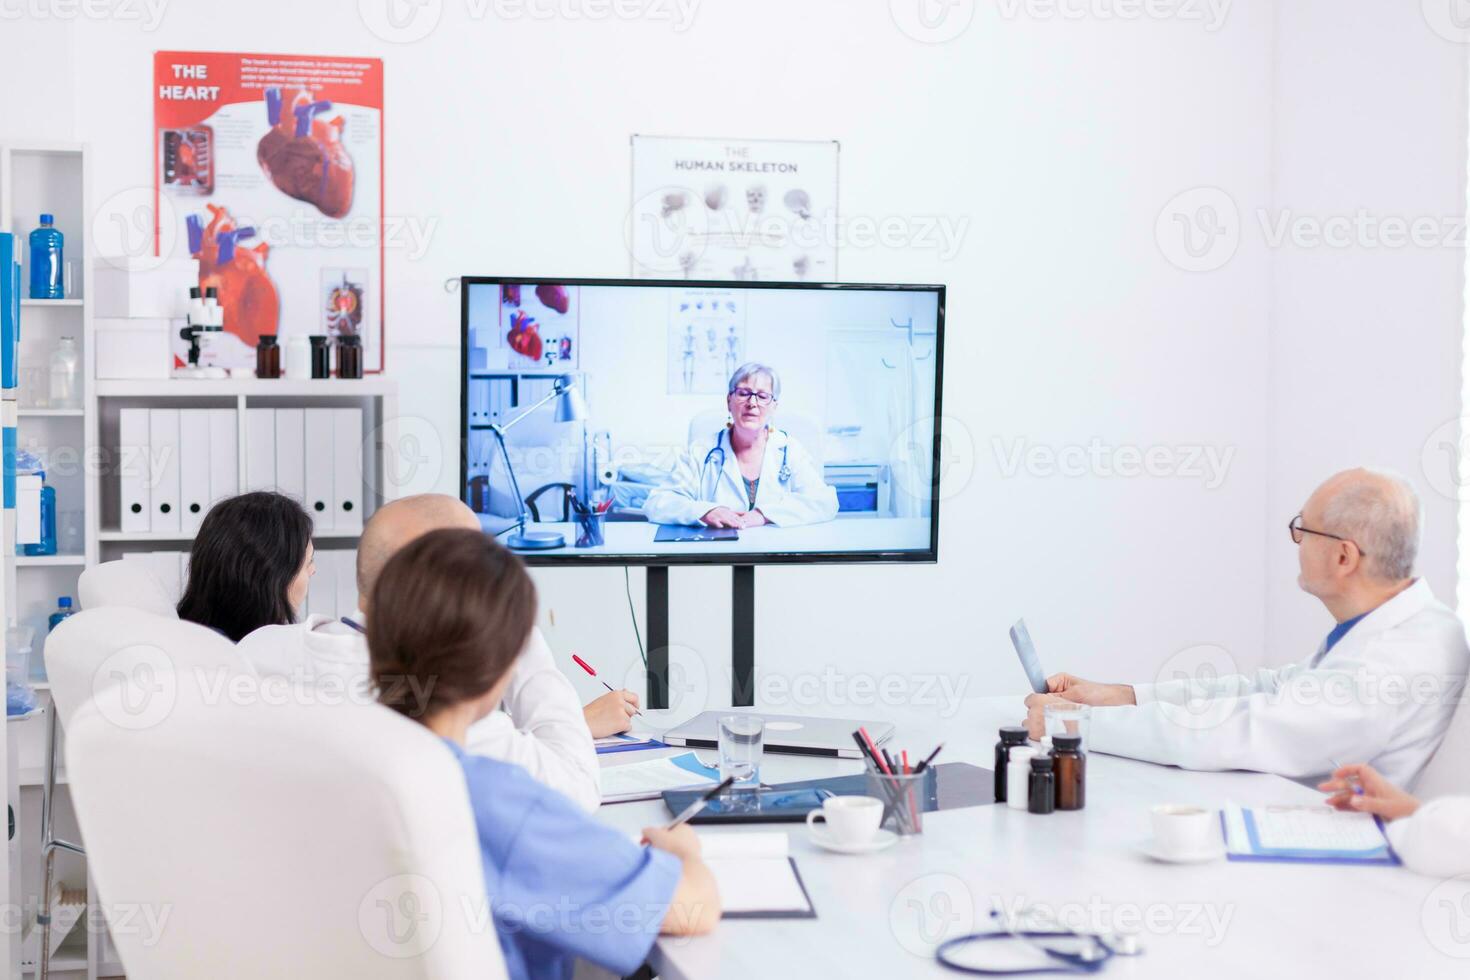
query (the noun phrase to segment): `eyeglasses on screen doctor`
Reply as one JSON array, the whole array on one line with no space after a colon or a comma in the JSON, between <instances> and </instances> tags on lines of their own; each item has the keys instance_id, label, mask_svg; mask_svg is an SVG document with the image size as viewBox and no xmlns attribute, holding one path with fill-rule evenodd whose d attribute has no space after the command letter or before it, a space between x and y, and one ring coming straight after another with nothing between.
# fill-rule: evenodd
<instances>
[{"instance_id":1,"label":"eyeglasses on screen doctor","mask_svg":"<svg viewBox=\"0 0 1470 980\"><path fill-rule=\"evenodd\" d=\"M755 390L743 387L738 387L730 394L739 401L748 401L753 398L761 406L769 405L775 398L771 392Z\"/></svg>"},{"instance_id":2,"label":"eyeglasses on screen doctor","mask_svg":"<svg viewBox=\"0 0 1470 980\"><path fill-rule=\"evenodd\" d=\"M1300 545L1305 534L1310 534L1354 544L1361 557L1368 557L1358 544L1350 538L1323 531L1307 528L1302 523L1302 515L1298 514L1292 518L1289 524L1289 530L1293 543Z\"/></svg>"}]
</instances>

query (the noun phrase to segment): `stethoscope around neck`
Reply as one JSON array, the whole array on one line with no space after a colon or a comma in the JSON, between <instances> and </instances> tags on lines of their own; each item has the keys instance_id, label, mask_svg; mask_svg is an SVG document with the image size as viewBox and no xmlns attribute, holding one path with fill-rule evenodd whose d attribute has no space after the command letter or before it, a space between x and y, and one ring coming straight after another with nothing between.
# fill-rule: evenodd
<instances>
[{"instance_id":1,"label":"stethoscope around neck","mask_svg":"<svg viewBox=\"0 0 1470 980\"><path fill-rule=\"evenodd\" d=\"M728 426L719 431L715 445L706 455L701 466L700 480L702 485L704 475L713 459L719 454L715 472L722 470L727 460L727 456L723 445L728 433ZM778 481L783 487L789 484L792 474L788 462L790 442L789 434L784 430L767 430L780 434L783 438L781 449L781 463L777 475Z\"/></svg>"}]
</instances>

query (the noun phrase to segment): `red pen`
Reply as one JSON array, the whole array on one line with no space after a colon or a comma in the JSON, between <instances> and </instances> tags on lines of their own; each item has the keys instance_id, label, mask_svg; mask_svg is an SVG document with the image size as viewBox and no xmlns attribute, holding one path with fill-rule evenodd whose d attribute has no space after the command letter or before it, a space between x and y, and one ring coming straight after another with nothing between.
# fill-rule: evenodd
<instances>
[{"instance_id":1,"label":"red pen","mask_svg":"<svg viewBox=\"0 0 1470 980\"><path fill-rule=\"evenodd\" d=\"M902 758L902 764L903 772L906 776L911 773L907 752L906 750L903 750L901 754Z\"/></svg>"},{"instance_id":2,"label":"red pen","mask_svg":"<svg viewBox=\"0 0 1470 980\"><path fill-rule=\"evenodd\" d=\"M571 657L580 667L590 675L598 679L609 692L617 693L613 688L599 677L597 672L594 668L574 652ZM642 715L641 710L635 709L635 715Z\"/></svg>"}]
</instances>

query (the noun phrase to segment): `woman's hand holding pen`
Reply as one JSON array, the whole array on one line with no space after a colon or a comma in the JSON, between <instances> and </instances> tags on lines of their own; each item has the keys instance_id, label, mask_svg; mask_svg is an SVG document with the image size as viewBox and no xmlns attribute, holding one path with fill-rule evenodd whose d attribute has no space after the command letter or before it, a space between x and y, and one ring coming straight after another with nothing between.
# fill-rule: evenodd
<instances>
[{"instance_id":1,"label":"woman's hand holding pen","mask_svg":"<svg viewBox=\"0 0 1470 980\"><path fill-rule=\"evenodd\" d=\"M1412 815L1420 805L1420 800L1398 788L1367 764L1353 764L1339 767L1328 781L1321 783L1318 788L1324 792L1334 794L1327 800L1328 804L1339 810L1369 813L1389 821Z\"/></svg>"},{"instance_id":2,"label":"woman's hand holding pen","mask_svg":"<svg viewBox=\"0 0 1470 980\"><path fill-rule=\"evenodd\" d=\"M602 738L628 731L632 726L632 718L639 712L639 699L636 692L624 689L612 691L597 698L584 707L584 718L594 738Z\"/></svg>"}]
</instances>

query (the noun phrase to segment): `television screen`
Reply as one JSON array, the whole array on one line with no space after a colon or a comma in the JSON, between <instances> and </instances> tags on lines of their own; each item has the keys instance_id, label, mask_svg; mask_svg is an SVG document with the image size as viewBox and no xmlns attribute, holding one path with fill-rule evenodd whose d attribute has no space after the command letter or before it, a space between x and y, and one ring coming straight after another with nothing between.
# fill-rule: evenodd
<instances>
[{"instance_id":1,"label":"television screen","mask_svg":"<svg viewBox=\"0 0 1470 980\"><path fill-rule=\"evenodd\" d=\"M484 527L533 563L647 564L842 561L936 561L938 513L934 478L938 444L945 287L632 280L541 280L469 277L462 280L462 492Z\"/></svg>"}]
</instances>

